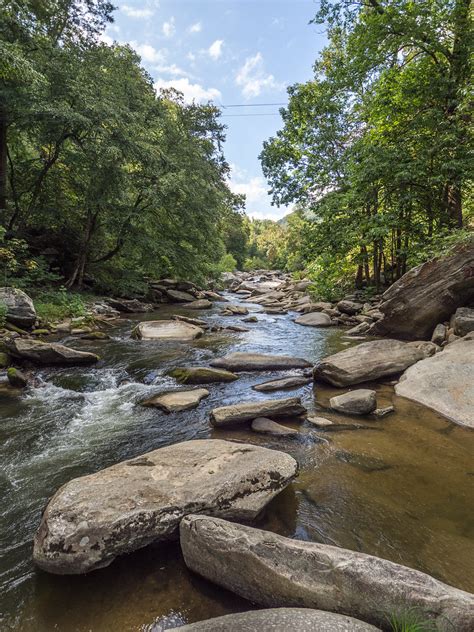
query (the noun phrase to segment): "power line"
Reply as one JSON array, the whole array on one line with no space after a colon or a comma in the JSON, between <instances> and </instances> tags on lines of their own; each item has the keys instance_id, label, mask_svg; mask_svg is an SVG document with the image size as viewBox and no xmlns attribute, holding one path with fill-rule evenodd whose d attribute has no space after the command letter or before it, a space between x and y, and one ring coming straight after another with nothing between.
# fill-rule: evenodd
<instances>
[{"instance_id":1,"label":"power line","mask_svg":"<svg viewBox=\"0 0 474 632\"><path fill-rule=\"evenodd\" d=\"M226 105L222 104L220 107L224 109L230 108L241 107L253 107L274 106L283 106L287 105L286 101L285 103L268 103L246 104L232 104Z\"/></svg>"},{"instance_id":2,"label":"power line","mask_svg":"<svg viewBox=\"0 0 474 632\"><path fill-rule=\"evenodd\" d=\"M280 116L280 114L278 113L251 113L247 114L225 114L221 115L221 118L230 117L252 117L273 116Z\"/></svg>"}]
</instances>

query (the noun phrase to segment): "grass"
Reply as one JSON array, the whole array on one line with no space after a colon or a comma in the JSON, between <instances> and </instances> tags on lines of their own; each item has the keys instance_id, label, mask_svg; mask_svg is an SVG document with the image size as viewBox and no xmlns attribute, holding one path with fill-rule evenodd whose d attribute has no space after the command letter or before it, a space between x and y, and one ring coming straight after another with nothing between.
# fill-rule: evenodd
<instances>
[{"instance_id":1,"label":"grass","mask_svg":"<svg viewBox=\"0 0 474 632\"><path fill-rule=\"evenodd\" d=\"M427 619L425 614L416 608L409 608L401 612L392 613L387 616L388 627L391 632L438 632L439 628L433 620Z\"/></svg>"},{"instance_id":2,"label":"grass","mask_svg":"<svg viewBox=\"0 0 474 632\"><path fill-rule=\"evenodd\" d=\"M68 318L85 317L87 314L87 306L83 296L79 294L67 291L62 288L56 291L48 291L37 295L34 300L35 307L38 317L45 322L52 322L62 320Z\"/></svg>"}]
</instances>

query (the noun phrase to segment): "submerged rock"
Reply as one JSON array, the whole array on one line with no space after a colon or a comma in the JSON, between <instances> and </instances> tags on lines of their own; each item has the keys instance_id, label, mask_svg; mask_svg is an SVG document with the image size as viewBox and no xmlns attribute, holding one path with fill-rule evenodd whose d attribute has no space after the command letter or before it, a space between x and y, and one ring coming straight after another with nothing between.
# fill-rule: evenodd
<instances>
[{"instance_id":1,"label":"submerged rock","mask_svg":"<svg viewBox=\"0 0 474 632\"><path fill-rule=\"evenodd\" d=\"M196 511L238 520L254 519L267 503L287 486L298 470L296 461L285 453L255 446L219 440L193 440L162 448L123 462L90 475L74 479L60 488L48 503L34 541L33 560L43 569L56 574L79 574L109 565L115 557L141 548L155 541L173 538L180 521L186 514Z\"/></svg>"},{"instance_id":2,"label":"submerged rock","mask_svg":"<svg viewBox=\"0 0 474 632\"><path fill-rule=\"evenodd\" d=\"M230 372L223 369L218 369L206 367L178 367L169 371L168 375L174 378L178 381L185 384L203 384L225 382L231 382L237 380L238 376Z\"/></svg>"},{"instance_id":3,"label":"submerged rock","mask_svg":"<svg viewBox=\"0 0 474 632\"><path fill-rule=\"evenodd\" d=\"M283 370L297 368L308 368L312 364L303 359L287 356L283 356L254 353L246 353L236 352L210 362L211 366L219 368L223 368L232 371L270 371Z\"/></svg>"},{"instance_id":4,"label":"submerged rock","mask_svg":"<svg viewBox=\"0 0 474 632\"><path fill-rule=\"evenodd\" d=\"M182 626L177 628L183 632L287 632L293 631L298 632L378 632L378 628L350 617L308 608L273 608L265 610L256 610L231 614Z\"/></svg>"},{"instance_id":5,"label":"submerged rock","mask_svg":"<svg viewBox=\"0 0 474 632\"><path fill-rule=\"evenodd\" d=\"M247 599L267 607L304 607L345 614L387 629L387 615L403 614L409 609L417 608L444 632L470 632L474 625L474 595L449 586L419 571L370 555L333 546L289 539L270 532L239 525L215 518L195 515L190 515L182 520L180 527L180 540L185 562L190 569L209 580Z\"/></svg>"},{"instance_id":6,"label":"submerged rock","mask_svg":"<svg viewBox=\"0 0 474 632\"><path fill-rule=\"evenodd\" d=\"M296 318L294 322L301 325L315 327L328 327L332 325L331 318L326 314L322 312L314 311L315 312L310 312Z\"/></svg>"},{"instance_id":7,"label":"submerged rock","mask_svg":"<svg viewBox=\"0 0 474 632\"><path fill-rule=\"evenodd\" d=\"M302 406L300 398L292 397L292 398L263 400L259 401L246 402L217 408L212 410L210 419L212 424L217 427L233 425L248 422L260 417L267 417L274 418L299 416L305 413L306 409Z\"/></svg>"},{"instance_id":8,"label":"submerged rock","mask_svg":"<svg viewBox=\"0 0 474 632\"><path fill-rule=\"evenodd\" d=\"M136 326L131 335L135 338L146 340L166 340L189 341L199 337L204 333L203 329L187 322L175 320L160 320L156 321L145 321Z\"/></svg>"},{"instance_id":9,"label":"submerged rock","mask_svg":"<svg viewBox=\"0 0 474 632\"><path fill-rule=\"evenodd\" d=\"M76 350L57 343L47 343L36 340L21 338L8 338L5 342L8 351L13 357L30 361L36 364L47 365L63 365L88 364L97 362L100 358L95 354Z\"/></svg>"},{"instance_id":10,"label":"submerged rock","mask_svg":"<svg viewBox=\"0 0 474 632\"><path fill-rule=\"evenodd\" d=\"M474 238L469 243L458 246L450 256L436 258L412 269L404 275L385 292L380 307L383 317L372 326L371 331L372 335L391 335L407 339L429 339L436 325L449 319L458 307L469 304L474 297Z\"/></svg>"},{"instance_id":11,"label":"submerged rock","mask_svg":"<svg viewBox=\"0 0 474 632\"><path fill-rule=\"evenodd\" d=\"M312 377L296 376L291 376L284 378L270 381L255 385L252 388L257 391L262 392L270 392L280 390L290 389L299 387L304 386L312 382Z\"/></svg>"},{"instance_id":12,"label":"submerged rock","mask_svg":"<svg viewBox=\"0 0 474 632\"><path fill-rule=\"evenodd\" d=\"M424 359L408 369L402 376L395 388L396 394L422 404L438 412L458 424L474 427L474 339L460 339L446 346L444 350L432 357Z\"/></svg>"},{"instance_id":13,"label":"submerged rock","mask_svg":"<svg viewBox=\"0 0 474 632\"><path fill-rule=\"evenodd\" d=\"M368 389L358 389L330 398L330 406L333 410L347 414L365 415L374 412L377 406L376 392Z\"/></svg>"},{"instance_id":14,"label":"submerged rock","mask_svg":"<svg viewBox=\"0 0 474 632\"><path fill-rule=\"evenodd\" d=\"M294 436L299 434L298 431L284 426L270 419L263 417L258 417L252 421L251 427L253 431L264 434L268 434L276 436Z\"/></svg>"},{"instance_id":15,"label":"submerged rock","mask_svg":"<svg viewBox=\"0 0 474 632\"><path fill-rule=\"evenodd\" d=\"M190 389L186 390L172 391L159 394L141 402L141 405L148 407L157 407L169 413L174 412L179 412L196 408L202 399L209 396L209 391L205 389Z\"/></svg>"},{"instance_id":16,"label":"submerged rock","mask_svg":"<svg viewBox=\"0 0 474 632\"><path fill-rule=\"evenodd\" d=\"M330 383L335 386L341 387L373 380L400 373L413 364L433 354L437 347L431 343L408 343L396 340L383 340L366 342L337 353L322 360L314 369L314 378Z\"/></svg>"},{"instance_id":17,"label":"submerged rock","mask_svg":"<svg viewBox=\"0 0 474 632\"><path fill-rule=\"evenodd\" d=\"M37 317L34 305L32 300L24 291L11 287L2 287L0 290L0 303L5 304L7 308L6 319L8 322L23 328L28 328L34 325Z\"/></svg>"},{"instance_id":18,"label":"submerged rock","mask_svg":"<svg viewBox=\"0 0 474 632\"><path fill-rule=\"evenodd\" d=\"M306 420L313 425L317 427L325 427L330 426L334 424L335 423L325 418L316 416L311 414L312 415L307 415Z\"/></svg>"}]
</instances>

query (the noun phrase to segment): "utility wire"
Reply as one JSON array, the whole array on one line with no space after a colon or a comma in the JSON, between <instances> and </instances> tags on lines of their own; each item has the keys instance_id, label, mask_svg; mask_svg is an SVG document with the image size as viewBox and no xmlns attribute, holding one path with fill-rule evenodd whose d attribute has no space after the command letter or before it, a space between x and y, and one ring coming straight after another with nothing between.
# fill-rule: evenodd
<instances>
[{"instance_id":1,"label":"utility wire","mask_svg":"<svg viewBox=\"0 0 474 632\"><path fill-rule=\"evenodd\" d=\"M221 118L230 117L252 117L273 116L280 116L280 114L278 113L252 113L248 114L225 114L221 115Z\"/></svg>"},{"instance_id":2,"label":"utility wire","mask_svg":"<svg viewBox=\"0 0 474 632\"><path fill-rule=\"evenodd\" d=\"M220 107L224 109L230 108L241 107L252 107L273 106L282 106L287 105L286 101L285 103L268 103L246 104L232 104L226 105L222 104Z\"/></svg>"}]
</instances>

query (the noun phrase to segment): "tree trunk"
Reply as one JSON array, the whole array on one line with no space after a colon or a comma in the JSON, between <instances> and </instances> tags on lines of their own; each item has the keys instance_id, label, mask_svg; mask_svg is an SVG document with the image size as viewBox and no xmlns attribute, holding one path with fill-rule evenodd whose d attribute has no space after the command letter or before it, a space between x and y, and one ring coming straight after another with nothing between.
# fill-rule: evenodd
<instances>
[{"instance_id":1,"label":"tree trunk","mask_svg":"<svg viewBox=\"0 0 474 632\"><path fill-rule=\"evenodd\" d=\"M6 218L7 196L7 114L4 104L0 103L0 216L3 222Z\"/></svg>"},{"instance_id":2,"label":"tree trunk","mask_svg":"<svg viewBox=\"0 0 474 632\"><path fill-rule=\"evenodd\" d=\"M69 289L75 285L80 288L83 283L83 279L87 263L89 246L94 233L97 218L99 212L98 210L94 213L88 211L85 230L81 244L81 247L76 260L73 271L65 286Z\"/></svg>"}]
</instances>

